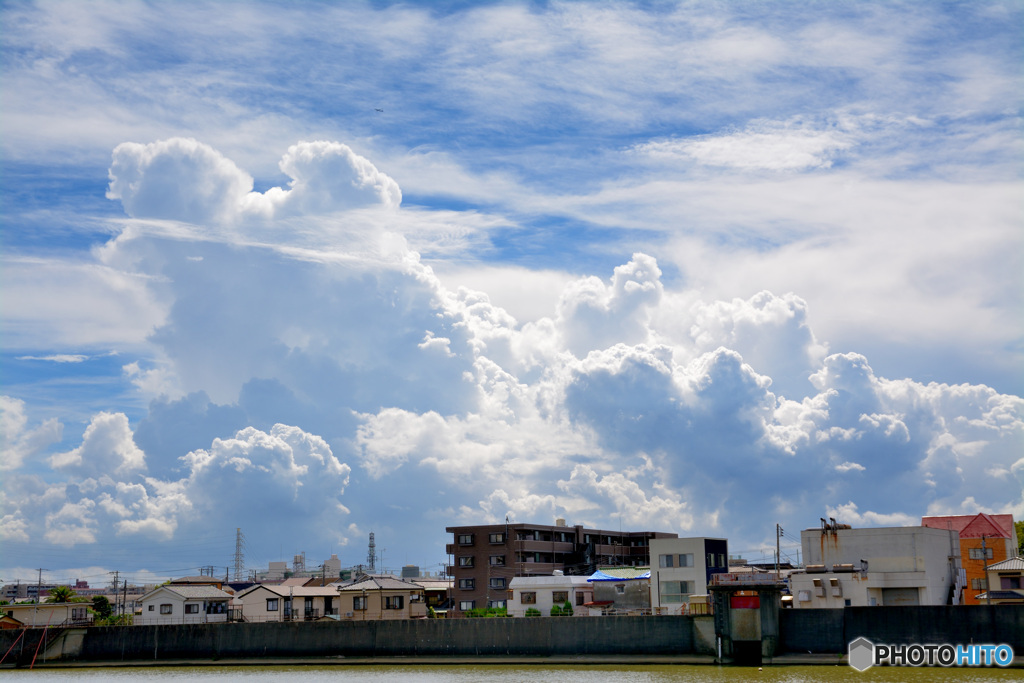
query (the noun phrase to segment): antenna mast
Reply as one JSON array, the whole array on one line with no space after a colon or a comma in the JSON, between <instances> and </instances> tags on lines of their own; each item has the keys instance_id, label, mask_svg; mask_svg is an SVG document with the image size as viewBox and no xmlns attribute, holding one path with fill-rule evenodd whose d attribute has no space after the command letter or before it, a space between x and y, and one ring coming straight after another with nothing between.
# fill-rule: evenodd
<instances>
[{"instance_id":1,"label":"antenna mast","mask_svg":"<svg viewBox=\"0 0 1024 683\"><path fill-rule=\"evenodd\" d=\"M370 532L369 537L369 542L367 560L368 573L372 574L376 573L375 569L376 549L374 532Z\"/></svg>"}]
</instances>

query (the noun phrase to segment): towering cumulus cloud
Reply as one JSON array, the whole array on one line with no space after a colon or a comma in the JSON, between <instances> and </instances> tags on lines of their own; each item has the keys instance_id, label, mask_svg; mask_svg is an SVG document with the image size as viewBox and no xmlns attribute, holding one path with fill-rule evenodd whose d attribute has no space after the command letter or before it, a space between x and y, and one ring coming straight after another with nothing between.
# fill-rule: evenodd
<instances>
[{"instance_id":1,"label":"towering cumulus cloud","mask_svg":"<svg viewBox=\"0 0 1024 683\"><path fill-rule=\"evenodd\" d=\"M450 523L564 517L576 523L728 536L737 548L755 547L770 534L766 519L799 529L831 510L858 524L912 522L923 514L982 509L1022 512L1024 400L982 387L879 377L868 358L852 349L832 349L813 332L815 311L798 293L761 291L747 298L707 301L698 291L668 284L656 257L637 251L607 272L565 279L549 315L520 321L480 291L448 285L404 240L417 221L408 219L396 182L341 142L297 143L286 151L279 167L291 180L287 186L254 193L253 178L220 153L196 140L173 139L144 145L127 142L115 148L108 194L135 220L91 256L118 273L161 308L142 352L124 365L125 383L151 403L136 419L114 409L94 411L85 427L64 441L57 420L29 413L20 398L2 398L4 491L0 509L5 543L24 544L29 538L87 547L139 538L169 542L200 534L209 524L245 528L250 541L295 551L360 544L370 529L413 557L438 557ZM376 239L342 241L335 231L355 222ZM253 241L244 232L256 225L279 226Z\"/></svg>"},{"instance_id":2,"label":"towering cumulus cloud","mask_svg":"<svg viewBox=\"0 0 1024 683\"><path fill-rule=\"evenodd\" d=\"M397 183L347 146L336 142L303 142L290 146L278 165L291 180L287 188L274 187L263 193L253 192L254 179L214 149L193 139L173 138L148 144L123 143L114 150L107 198L120 200L126 212L132 217L167 219L196 224L215 223L233 223L248 217L272 218L293 215L313 215L369 206L398 207L401 202L401 192Z\"/></svg>"}]
</instances>

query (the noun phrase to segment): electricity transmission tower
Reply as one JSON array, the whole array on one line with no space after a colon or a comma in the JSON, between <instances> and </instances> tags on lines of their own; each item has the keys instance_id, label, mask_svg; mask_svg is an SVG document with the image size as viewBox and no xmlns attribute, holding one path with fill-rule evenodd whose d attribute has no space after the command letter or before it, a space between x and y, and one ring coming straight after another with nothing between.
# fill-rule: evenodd
<instances>
[{"instance_id":1,"label":"electricity transmission tower","mask_svg":"<svg viewBox=\"0 0 1024 683\"><path fill-rule=\"evenodd\" d=\"M244 536L240 528L236 528L236 538L234 558L234 566L233 581L244 581L245 573L244 550Z\"/></svg>"}]
</instances>

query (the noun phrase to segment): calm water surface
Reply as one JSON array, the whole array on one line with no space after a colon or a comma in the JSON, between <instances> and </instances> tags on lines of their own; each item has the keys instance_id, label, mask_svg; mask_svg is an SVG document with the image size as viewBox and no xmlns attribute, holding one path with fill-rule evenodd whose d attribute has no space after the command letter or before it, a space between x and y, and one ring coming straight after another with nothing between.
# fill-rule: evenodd
<instances>
[{"instance_id":1,"label":"calm water surface","mask_svg":"<svg viewBox=\"0 0 1024 683\"><path fill-rule=\"evenodd\" d=\"M763 681L767 683L789 683L840 682L861 683L885 681L919 683L938 680L971 683L1024 680L1022 669L979 669L897 668L871 669L861 674L847 666L767 666L760 672L755 668L707 666L545 666L483 666L465 665L443 666L345 666L176 667L68 669L56 670L0 670L2 681L24 681L61 683L84 680L96 681L115 680L160 683L241 683L245 681L303 683L355 683L359 681L409 683L473 682L494 683L665 683L676 682L699 683L736 683L742 681Z\"/></svg>"}]
</instances>

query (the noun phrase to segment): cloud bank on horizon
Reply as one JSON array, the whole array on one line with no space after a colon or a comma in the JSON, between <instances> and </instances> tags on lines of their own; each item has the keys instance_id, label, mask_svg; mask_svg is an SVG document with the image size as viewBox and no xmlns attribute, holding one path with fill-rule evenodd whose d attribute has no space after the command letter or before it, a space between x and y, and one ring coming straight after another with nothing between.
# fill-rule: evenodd
<instances>
[{"instance_id":1,"label":"cloud bank on horizon","mask_svg":"<svg viewBox=\"0 0 1024 683\"><path fill-rule=\"evenodd\" d=\"M23 184L5 209L11 245L3 259L5 363L11 369L0 398L0 535L5 577L37 567L145 570L154 576L228 564L236 526L248 535L250 566L304 552L362 563L369 531L387 541L386 565L442 563L445 525L514 519L729 536L733 549L758 555L778 522L794 532L829 514L854 525L911 524L927 513L1024 512L1024 398L1020 397L1021 285L1019 86L1010 86L1022 45L1001 23L1021 12L1014 4L929 9L881 5L812 20L789 11L504 3L434 12L412 6L303 9L230 5L198 22L173 6L133 7L118 21L58 3L7 7L1 12L22 30L5 49L7 92L22 86L32 95L13 105L3 145L11 175ZM131 65L157 20L196 49ZM276 25L282 47L316 36L294 55L296 72L278 73L257 47ZM234 58L251 49L250 79L293 97L287 104L245 89ZM319 33L318 26L356 22L385 47ZM959 11L996 33L981 47L954 14ZM347 102L329 103L308 79L353 93ZM58 116L56 85L73 86L75 108ZM59 119L45 132L28 124L35 108ZM215 48L202 39L207 30L230 36ZM135 101L143 112L116 120Z\"/></svg>"}]
</instances>

